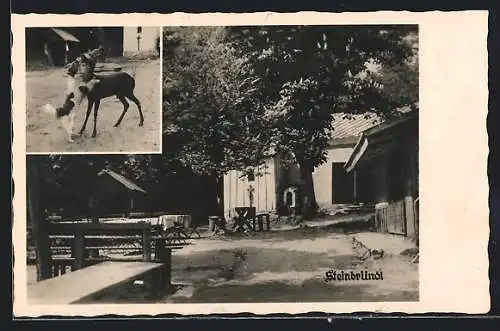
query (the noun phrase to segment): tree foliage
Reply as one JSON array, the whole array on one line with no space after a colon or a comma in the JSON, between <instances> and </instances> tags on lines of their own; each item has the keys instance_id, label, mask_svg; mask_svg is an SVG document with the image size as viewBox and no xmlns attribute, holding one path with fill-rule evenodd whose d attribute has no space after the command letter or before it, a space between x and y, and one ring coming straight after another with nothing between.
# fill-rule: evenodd
<instances>
[{"instance_id":1,"label":"tree foliage","mask_svg":"<svg viewBox=\"0 0 500 331\"><path fill-rule=\"evenodd\" d=\"M367 70L367 63L393 68L399 65L412 54L412 49L404 39L415 28L411 26L386 27L380 26L323 26L307 27L301 26L281 27L254 26L242 28L238 27L232 28L232 40L236 42L242 54L249 54L257 74L266 82L264 95L266 100L271 106L266 118L270 120L277 129L275 137L279 153L289 163L298 163L302 175L303 215L306 219L312 216L317 208L312 181L312 170L326 161L327 145L334 127L333 116L334 112L363 113L371 110L383 114L392 113L394 104L387 101L398 99L388 88L385 96L381 84Z\"/></svg>"},{"instance_id":2,"label":"tree foliage","mask_svg":"<svg viewBox=\"0 0 500 331\"><path fill-rule=\"evenodd\" d=\"M286 164L299 164L302 177L303 212L306 218L314 215L316 205L312 180L312 170L326 161L328 143L335 128L333 113L361 113L373 111L383 115L389 114L399 106L415 103L418 99L418 65L415 58L416 26L253 26L246 27L170 27L163 30L163 155L92 155L40 156L45 174L44 182L51 190L64 187L69 196L84 196L92 184L89 178L102 169L108 167L147 186L163 186L173 176L209 175L218 178L229 170L248 170L262 163L268 157L278 153Z\"/></svg>"},{"instance_id":3,"label":"tree foliage","mask_svg":"<svg viewBox=\"0 0 500 331\"><path fill-rule=\"evenodd\" d=\"M259 164L265 156L268 150L270 135L262 118L265 111L261 95L262 89L262 81L253 71L247 55L238 54L232 44L226 40L226 29L215 27L181 27L164 29L164 61L163 112L166 125L164 138L175 152L170 155L198 174L213 174L220 175L232 169L240 169Z\"/></svg>"},{"instance_id":4,"label":"tree foliage","mask_svg":"<svg viewBox=\"0 0 500 331\"><path fill-rule=\"evenodd\" d=\"M153 187L162 181L162 175L156 163L155 156L151 155L96 155L88 154L86 155L50 155L30 156L26 162L38 164L42 177L42 191L44 192L42 205L49 210L55 210L64 206L72 206L77 209L82 209L78 212L88 213L88 199L99 186L97 175L102 169L110 169L147 188Z\"/></svg>"}]
</instances>

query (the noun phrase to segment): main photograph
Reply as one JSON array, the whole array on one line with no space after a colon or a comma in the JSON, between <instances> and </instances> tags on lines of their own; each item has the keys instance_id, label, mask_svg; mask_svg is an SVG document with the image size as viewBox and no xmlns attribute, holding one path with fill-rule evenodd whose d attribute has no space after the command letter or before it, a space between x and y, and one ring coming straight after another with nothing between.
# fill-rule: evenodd
<instances>
[{"instance_id":1,"label":"main photograph","mask_svg":"<svg viewBox=\"0 0 500 331\"><path fill-rule=\"evenodd\" d=\"M336 26L271 26L163 27L163 152L156 155L28 155L29 220L28 225L28 297L43 303L112 303L322 302L419 301L418 94L418 25L340 25ZM91 278L67 289L67 279Z\"/></svg>"}]
</instances>

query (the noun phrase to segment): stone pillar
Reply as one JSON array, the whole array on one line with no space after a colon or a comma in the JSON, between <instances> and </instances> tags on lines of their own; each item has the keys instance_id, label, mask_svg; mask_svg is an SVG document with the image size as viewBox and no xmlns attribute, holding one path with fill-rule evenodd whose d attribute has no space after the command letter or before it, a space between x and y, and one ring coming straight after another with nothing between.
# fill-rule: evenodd
<instances>
[{"instance_id":1,"label":"stone pillar","mask_svg":"<svg viewBox=\"0 0 500 331\"><path fill-rule=\"evenodd\" d=\"M389 163L387 158L384 155L375 161L377 165L376 167L375 180L375 200L376 226L378 231L385 232L387 231L387 213L389 194L389 186L390 182L389 175Z\"/></svg>"},{"instance_id":2,"label":"stone pillar","mask_svg":"<svg viewBox=\"0 0 500 331\"><path fill-rule=\"evenodd\" d=\"M408 164L405 181L406 181L405 204L406 231L406 235L410 238L415 239L418 233L418 232L414 210L414 203L415 199L414 195L416 182L415 181L416 176L415 172L416 172L414 159L415 155L411 149L407 159L408 160Z\"/></svg>"},{"instance_id":3,"label":"stone pillar","mask_svg":"<svg viewBox=\"0 0 500 331\"><path fill-rule=\"evenodd\" d=\"M380 203L384 202L387 203L389 198L389 192L390 188L389 187L390 183L389 172L389 163L386 157L382 157L377 160L377 170L375 175L376 179L375 182L376 188L376 193L375 202Z\"/></svg>"},{"instance_id":4,"label":"stone pillar","mask_svg":"<svg viewBox=\"0 0 500 331\"><path fill-rule=\"evenodd\" d=\"M415 217L413 209L414 198L411 196L405 196L405 207L406 229L406 236L410 238L415 238L416 234L415 221Z\"/></svg>"},{"instance_id":5,"label":"stone pillar","mask_svg":"<svg viewBox=\"0 0 500 331\"><path fill-rule=\"evenodd\" d=\"M353 173L353 199L355 203L359 202L358 195L358 189L357 184L358 186L357 179L358 181L357 174L357 170L354 170Z\"/></svg>"}]
</instances>

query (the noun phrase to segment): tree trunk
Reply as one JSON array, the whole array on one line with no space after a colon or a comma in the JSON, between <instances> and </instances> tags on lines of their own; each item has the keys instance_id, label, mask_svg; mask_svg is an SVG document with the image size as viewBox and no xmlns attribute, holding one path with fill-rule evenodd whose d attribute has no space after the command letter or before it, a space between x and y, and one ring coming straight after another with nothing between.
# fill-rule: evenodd
<instances>
[{"instance_id":1,"label":"tree trunk","mask_svg":"<svg viewBox=\"0 0 500 331\"><path fill-rule=\"evenodd\" d=\"M52 277L51 266L51 255L49 241L49 236L47 226L47 222L44 216L39 202L41 198L39 190L40 188L40 180L37 159L33 158L27 164L27 180L28 216L30 217L33 235L35 240L37 265L37 279L38 281L50 278Z\"/></svg>"},{"instance_id":2,"label":"tree trunk","mask_svg":"<svg viewBox=\"0 0 500 331\"><path fill-rule=\"evenodd\" d=\"M307 164L302 163L299 164L300 168L301 180L301 188L300 192L301 200L301 215L303 220L309 220L316 216L318 206L315 198L315 194L312 175L313 167L308 166Z\"/></svg>"}]
</instances>

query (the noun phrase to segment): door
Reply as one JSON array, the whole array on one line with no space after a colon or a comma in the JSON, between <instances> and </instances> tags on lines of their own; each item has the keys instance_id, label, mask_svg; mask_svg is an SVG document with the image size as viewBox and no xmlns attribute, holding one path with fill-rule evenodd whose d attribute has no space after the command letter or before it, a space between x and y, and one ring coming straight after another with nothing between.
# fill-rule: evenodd
<instances>
[{"instance_id":1,"label":"door","mask_svg":"<svg viewBox=\"0 0 500 331\"><path fill-rule=\"evenodd\" d=\"M352 173L347 173L344 167L344 163L332 163L332 204L346 204L353 203L354 199L354 178Z\"/></svg>"}]
</instances>

